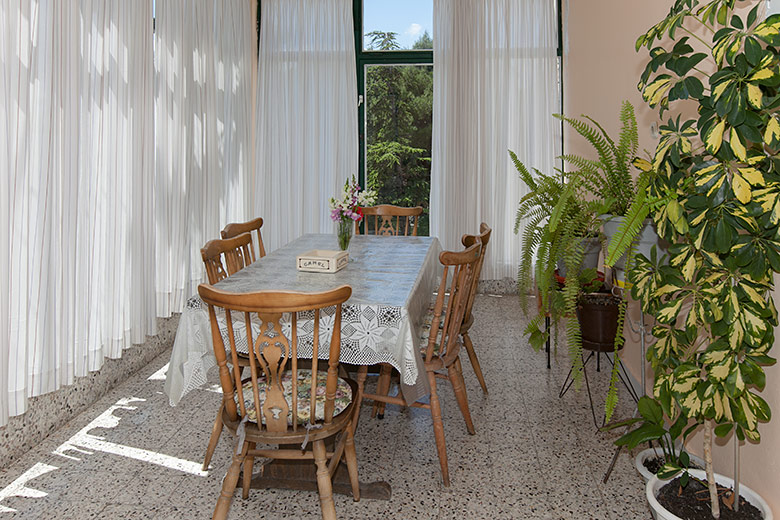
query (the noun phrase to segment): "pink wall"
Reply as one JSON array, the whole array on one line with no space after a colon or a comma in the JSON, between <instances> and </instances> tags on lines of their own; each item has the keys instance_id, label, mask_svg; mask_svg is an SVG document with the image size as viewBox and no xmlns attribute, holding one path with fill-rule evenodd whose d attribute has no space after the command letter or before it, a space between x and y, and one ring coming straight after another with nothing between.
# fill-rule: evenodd
<instances>
[{"instance_id":1,"label":"pink wall","mask_svg":"<svg viewBox=\"0 0 780 520\"><path fill-rule=\"evenodd\" d=\"M657 113L646 107L636 86L646 58L646 51L635 52L634 45L637 37L666 15L671 5L671 0L564 0L564 111L569 116L589 115L601 123L611 135L616 136L620 126L618 115L622 100L627 99L636 107L640 138L640 150L654 150L657 142L651 135L651 124L658 122ZM776 514L780 514L780 415L780 366L767 368L768 388L762 393L778 417L768 424L761 427L762 443L757 445L748 443L741 448L741 481L761 494ZM638 336L627 329L627 343L622 356L627 367L638 380L641 369ZM730 439L726 444L715 448L715 467L717 472L733 477L733 443ZM566 153L591 154L588 144L568 130L564 135ZM689 442L690 450L701 454L700 436ZM629 318L637 320L639 316L637 303L631 303ZM652 374L648 368L648 390L652 390ZM774 355L780 357L780 347L775 346Z\"/></svg>"}]
</instances>

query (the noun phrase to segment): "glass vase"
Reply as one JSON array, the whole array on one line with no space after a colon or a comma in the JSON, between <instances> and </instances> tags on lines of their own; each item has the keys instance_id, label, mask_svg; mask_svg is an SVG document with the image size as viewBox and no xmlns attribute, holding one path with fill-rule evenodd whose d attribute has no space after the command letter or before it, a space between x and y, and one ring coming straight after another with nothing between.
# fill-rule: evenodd
<instances>
[{"instance_id":1,"label":"glass vase","mask_svg":"<svg viewBox=\"0 0 780 520\"><path fill-rule=\"evenodd\" d=\"M354 223L352 219L343 219L338 222L337 237L339 246L342 251L347 250L352 236L353 232Z\"/></svg>"}]
</instances>

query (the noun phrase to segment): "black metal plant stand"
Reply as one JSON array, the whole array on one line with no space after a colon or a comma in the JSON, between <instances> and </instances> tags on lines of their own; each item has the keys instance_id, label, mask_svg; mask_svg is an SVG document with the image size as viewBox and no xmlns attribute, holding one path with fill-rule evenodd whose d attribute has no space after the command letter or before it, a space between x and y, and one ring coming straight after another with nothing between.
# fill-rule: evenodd
<instances>
[{"instance_id":1,"label":"black metal plant stand","mask_svg":"<svg viewBox=\"0 0 780 520\"><path fill-rule=\"evenodd\" d=\"M545 314L545 330L547 335L546 340L547 369L551 369L551 351L550 328L550 318L549 314Z\"/></svg>"},{"instance_id":2,"label":"black metal plant stand","mask_svg":"<svg viewBox=\"0 0 780 520\"><path fill-rule=\"evenodd\" d=\"M606 420L606 415L603 419L601 425L598 424L588 378L587 369L587 365L595 356L597 365L596 371L600 373L600 356L601 352L591 351L586 358L583 358L583 362L581 368L577 371L582 373L584 378L593 419L595 427L599 428L605 424ZM623 385L629 393L635 403L639 400L638 394L631 384L622 362L619 367L620 371L618 373L619 378ZM561 398L569 391L575 380L576 376L572 367L569 372L563 384L559 393L559 398ZM604 351L605 357L614 368L615 361Z\"/></svg>"}]
</instances>

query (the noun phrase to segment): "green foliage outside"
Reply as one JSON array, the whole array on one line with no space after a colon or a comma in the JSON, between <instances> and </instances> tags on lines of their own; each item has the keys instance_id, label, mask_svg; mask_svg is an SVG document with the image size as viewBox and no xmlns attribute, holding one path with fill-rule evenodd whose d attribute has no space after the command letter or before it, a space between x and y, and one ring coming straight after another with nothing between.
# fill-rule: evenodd
<instances>
[{"instance_id":1,"label":"green foliage outside","mask_svg":"<svg viewBox=\"0 0 780 520\"><path fill-rule=\"evenodd\" d=\"M429 211L433 78L432 66L394 66L375 65L367 67L365 80L366 96L366 134L367 138L366 161L366 187L377 191L377 204L390 204L407 207L421 206L425 209L418 228L418 235L429 235ZM374 50L398 50L395 33L375 31L366 35L370 40L369 47ZM414 44L413 49L432 48L432 40L426 31Z\"/></svg>"}]
</instances>

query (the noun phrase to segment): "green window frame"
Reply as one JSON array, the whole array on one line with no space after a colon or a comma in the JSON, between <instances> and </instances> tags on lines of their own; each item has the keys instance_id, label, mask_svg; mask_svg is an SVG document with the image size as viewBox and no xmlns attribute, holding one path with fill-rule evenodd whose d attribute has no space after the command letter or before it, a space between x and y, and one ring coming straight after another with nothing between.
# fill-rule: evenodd
<instances>
[{"instance_id":1,"label":"green window frame","mask_svg":"<svg viewBox=\"0 0 780 520\"><path fill-rule=\"evenodd\" d=\"M365 69L367 65L433 65L433 50L404 50L382 51L364 51L363 46L363 0L353 0L353 19L355 39L355 49L357 80L357 92L362 101L358 107L359 170L358 174L360 186L365 186L365 150Z\"/></svg>"}]
</instances>

